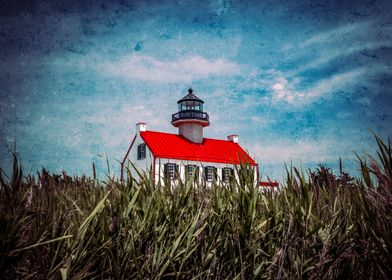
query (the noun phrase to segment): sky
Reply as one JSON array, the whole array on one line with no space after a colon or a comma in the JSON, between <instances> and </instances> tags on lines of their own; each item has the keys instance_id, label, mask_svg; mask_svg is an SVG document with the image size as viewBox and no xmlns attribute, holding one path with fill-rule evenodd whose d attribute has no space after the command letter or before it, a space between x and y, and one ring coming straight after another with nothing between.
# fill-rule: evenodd
<instances>
[{"instance_id":1,"label":"sky","mask_svg":"<svg viewBox=\"0 0 392 280\"><path fill-rule=\"evenodd\" d=\"M0 12L0 165L9 175L14 145L27 173L34 173L43 167L55 173L65 170L69 174L92 174L92 162L96 163L100 175L107 173L107 156L111 174L118 174L119 165L135 133L135 124L140 121L147 122L149 130L178 133L170 124L172 114L177 112L177 101L185 95L191 85L195 94L205 102L204 109L209 114L211 125L203 130L205 137L223 139L230 134L239 134L239 142L259 164L262 177L282 180L286 164L314 169L320 163L336 170L340 157L345 171L355 174L359 170L356 155L375 154L373 131L385 140L392 135L392 58L392 1L230 1L222 0L200 1L28 1L2 0Z\"/></svg>"}]
</instances>

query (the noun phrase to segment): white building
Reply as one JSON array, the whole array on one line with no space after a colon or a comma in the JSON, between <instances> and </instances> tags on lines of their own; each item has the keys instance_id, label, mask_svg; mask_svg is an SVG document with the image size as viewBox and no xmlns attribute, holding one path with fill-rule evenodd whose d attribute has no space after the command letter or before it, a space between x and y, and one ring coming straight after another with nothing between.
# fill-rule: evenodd
<instances>
[{"instance_id":1,"label":"white building","mask_svg":"<svg viewBox=\"0 0 392 280\"><path fill-rule=\"evenodd\" d=\"M149 170L153 175L154 180L163 184L167 180L174 181L180 177L184 181L191 178L200 182L206 182L208 186L213 182L227 182L232 178L238 179L238 175L236 171L240 164L247 164L254 173L255 186L258 182L258 166L255 162L241 147L238 142L238 135L229 135L226 140L211 139L203 137L203 128L210 125L208 113L203 112L203 101L194 95L192 89L189 89L187 95L178 101L178 112L172 115L172 125L178 128L178 134L172 134L147 130L147 123L138 123L136 126L136 133L128 150L121 164L121 179L123 179L124 169L132 163L139 170Z\"/></svg>"}]
</instances>

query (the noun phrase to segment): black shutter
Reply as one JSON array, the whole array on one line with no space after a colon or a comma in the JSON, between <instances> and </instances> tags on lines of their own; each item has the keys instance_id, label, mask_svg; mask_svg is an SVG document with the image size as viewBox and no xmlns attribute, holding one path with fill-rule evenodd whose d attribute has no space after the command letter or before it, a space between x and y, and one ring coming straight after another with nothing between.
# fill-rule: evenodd
<instances>
[{"instance_id":1,"label":"black shutter","mask_svg":"<svg viewBox=\"0 0 392 280\"><path fill-rule=\"evenodd\" d=\"M192 178L192 175L195 181L198 178L198 174L197 173L199 169L198 170L198 166L194 165L186 165L185 168L185 179L188 180ZM189 171L192 170L192 172Z\"/></svg>"},{"instance_id":2,"label":"black shutter","mask_svg":"<svg viewBox=\"0 0 392 280\"><path fill-rule=\"evenodd\" d=\"M233 168L230 168L226 167L222 169L222 181L226 182L230 181L231 177L232 178L234 174Z\"/></svg>"},{"instance_id":3,"label":"black shutter","mask_svg":"<svg viewBox=\"0 0 392 280\"><path fill-rule=\"evenodd\" d=\"M175 166L174 173L175 171L174 175L174 179L178 179L180 177L179 170L179 165L178 164L174 164Z\"/></svg>"},{"instance_id":4,"label":"black shutter","mask_svg":"<svg viewBox=\"0 0 392 280\"><path fill-rule=\"evenodd\" d=\"M225 182L229 181L230 176L230 172L229 168L225 167L226 168L222 168L222 181Z\"/></svg>"},{"instance_id":5,"label":"black shutter","mask_svg":"<svg viewBox=\"0 0 392 280\"><path fill-rule=\"evenodd\" d=\"M214 181L217 179L217 168L212 166L206 166L208 167L204 167L204 177L205 181L209 182ZM209 178L209 177L213 180L208 180Z\"/></svg>"},{"instance_id":6,"label":"black shutter","mask_svg":"<svg viewBox=\"0 0 392 280\"><path fill-rule=\"evenodd\" d=\"M168 163L164 164L164 179L167 180L168 180L169 176L168 175L169 171L168 173L169 168L168 167Z\"/></svg>"},{"instance_id":7,"label":"black shutter","mask_svg":"<svg viewBox=\"0 0 392 280\"><path fill-rule=\"evenodd\" d=\"M141 149L140 145L138 145L137 150L137 159L140 160L141 158Z\"/></svg>"},{"instance_id":8,"label":"black shutter","mask_svg":"<svg viewBox=\"0 0 392 280\"><path fill-rule=\"evenodd\" d=\"M189 165L185 165L185 179L186 181L189 180L190 176L189 169Z\"/></svg>"},{"instance_id":9,"label":"black shutter","mask_svg":"<svg viewBox=\"0 0 392 280\"><path fill-rule=\"evenodd\" d=\"M141 157L143 160L146 156L146 144L144 143L142 144L141 145Z\"/></svg>"},{"instance_id":10,"label":"black shutter","mask_svg":"<svg viewBox=\"0 0 392 280\"><path fill-rule=\"evenodd\" d=\"M196 166L195 169L194 173L195 171L195 180L198 181L199 177L199 166Z\"/></svg>"}]
</instances>

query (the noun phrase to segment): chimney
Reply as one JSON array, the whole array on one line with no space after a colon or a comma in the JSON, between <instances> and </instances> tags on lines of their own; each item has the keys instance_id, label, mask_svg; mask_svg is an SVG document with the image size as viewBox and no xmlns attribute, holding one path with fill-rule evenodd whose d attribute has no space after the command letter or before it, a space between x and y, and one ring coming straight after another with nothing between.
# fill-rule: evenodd
<instances>
[{"instance_id":1,"label":"chimney","mask_svg":"<svg viewBox=\"0 0 392 280\"><path fill-rule=\"evenodd\" d=\"M227 140L230 141L235 142L233 143L238 143L238 136L237 134L233 134L228 136L227 135Z\"/></svg>"},{"instance_id":2,"label":"chimney","mask_svg":"<svg viewBox=\"0 0 392 280\"><path fill-rule=\"evenodd\" d=\"M139 135L140 133L141 132L142 132L146 131L147 127L147 124L143 122L140 122L136 124L136 131Z\"/></svg>"}]
</instances>

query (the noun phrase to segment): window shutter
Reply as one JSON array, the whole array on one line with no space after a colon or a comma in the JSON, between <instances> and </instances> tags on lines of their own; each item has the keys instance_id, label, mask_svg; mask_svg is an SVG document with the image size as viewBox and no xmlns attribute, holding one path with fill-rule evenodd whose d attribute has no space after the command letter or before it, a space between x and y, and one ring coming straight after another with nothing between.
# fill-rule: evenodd
<instances>
[{"instance_id":1,"label":"window shutter","mask_svg":"<svg viewBox=\"0 0 392 280\"><path fill-rule=\"evenodd\" d=\"M199 166L196 166L195 169L195 180L198 181L199 177Z\"/></svg>"},{"instance_id":2,"label":"window shutter","mask_svg":"<svg viewBox=\"0 0 392 280\"><path fill-rule=\"evenodd\" d=\"M141 144L142 146L141 145L142 153L142 158L144 159L146 156L146 144L145 143Z\"/></svg>"},{"instance_id":3,"label":"window shutter","mask_svg":"<svg viewBox=\"0 0 392 280\"><path fill-rule=\"evenodd\" d=\"M189 169L189 165L185 165L185 180L187 181L190 177Z\"/></svg>"},{"instance_id":4,"label":"window shutter","mask_svg":"<svg viewBox=\"0 0 392 280\"><path fill-rule=\"evenodd\" d=\"M218 177L218 175L217 168L215 167L213 167L213 175L214 181L217 181Z\"/></svg>"},{"instance_id":5,"label":"window shutter","mask_svg":"<svg viewBox=\"0 0 392 280\"><path fill-rule=\"evenodd\" d=\"M177 164L175 164L175 167L174 172L175 170L174 178L177 179L180 177L179 170L179 165Z\"/></svg>"},{"instance_id":6,"label":"window shutter","mask_svg":"<svg viewBox=\"0 0 392 280\"><path fill-rule=\"evenodd\" d=\"M145 158L146 156L146 144L144 143L137 145L137 159L140 160Z\"/></svg>"},{"instance_id":7,"label":"window shutter","mask_svg":"<svg viewBox=\"0 0 392 280\"><path fill-rule=\"evenodd\" d=\"M230 172L228 168L226 167L224 168L222 168L222 181L227 182L229 179L230 174L228 173Z\"/></svg>"},{"instance_id":8,"label":"window shutter","mask_svg":"<svg viewBox=\"0 0 392 280\"><path fill-rule=\"evenodd\" d=\"M164 164L164 179L167 180L168 180L169 176L169 172L168 163Z\"/></svg>"},{"instance_id":9,"label":"window shutter","mask_svg":"<svg viewBox=\"0 0 392 280\"><path fill-rule=\"evenodd\" d=\"M234 173L233 168L224 167L226 168L222 168L222 179L224 182L228 182L233 176Z\"/></svg>"},{"instance_id":10,"label":"window shutter","mask_svg":"<svg viewBox=\"0 0 392 280\"><path fill-rule=\"evenodd\" d=\"M188 180L193 177L196 181L197 175L198 177L197 171L198 173L198 166L194 165L186 165L185 168L185 176L186 180Z\"/></svg>"},{"instance_id":11,"label":"window shutter","mask_svg":"<svg viewBox=\"0 0 392 280\"><path fill-rule=\"evenodd\" d=\"M206 182L211 182L216 180L217 178L217 168L212 166L206 166L208 167L204 167L204 178Z\"/></svg>"}]
</instances>

